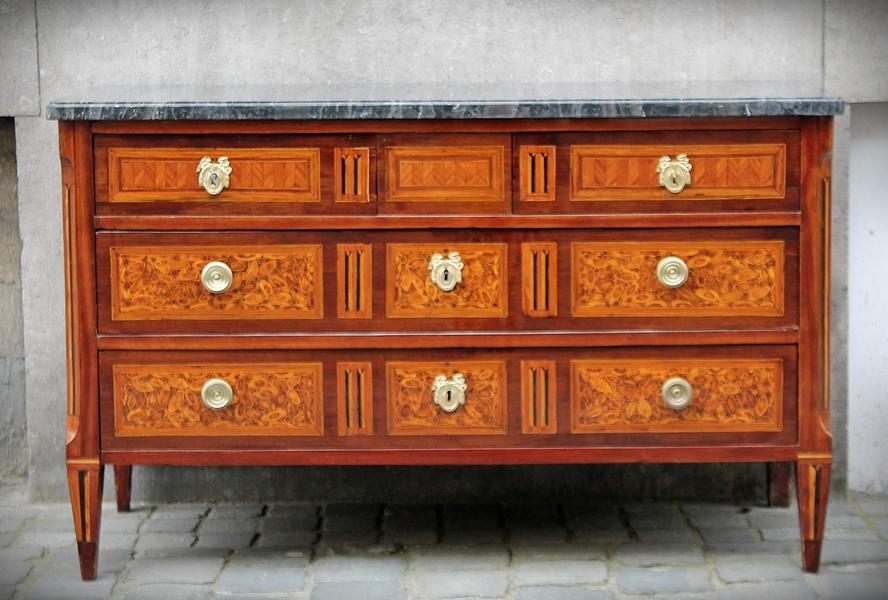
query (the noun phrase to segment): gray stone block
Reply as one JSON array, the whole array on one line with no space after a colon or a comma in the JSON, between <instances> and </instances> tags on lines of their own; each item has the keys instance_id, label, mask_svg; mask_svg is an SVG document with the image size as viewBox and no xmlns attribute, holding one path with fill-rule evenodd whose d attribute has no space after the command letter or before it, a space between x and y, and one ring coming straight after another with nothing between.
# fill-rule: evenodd
<instances>
[{"instance_id":1,"label":"gray stone block","mask_svg":"<svg viewBox=\"0 0 888 600\"><path fill-rule=\"evenodd\" d=\"M765 599L808 600L814 600L817 596L814 590L803 582L777 582L768 584L748 585L733 584L719 589L718 600L761 600Z\"/></svg>"},{"instance_id":2,"label":"gray stone block","mask_svg":"<svg viewBox=\"0 0 888 600\"><path fill-rule=\"evenodd\" d=\"M210 505L201 503L174 503L172 504L162 504L157 506L151 514L151 519L160 518L174 519L183 518L190 518L205 517L210 511Z\"/></svg>"},{"instance_id":3,"label":"gray stone block","mask_svg":"<svg viewBox=\"0 0 888 600\"><path fill-rule=\"evenodd\" d=\"M264 505L258 504L233 504L227 505L213 505L207 517L209 520L216 519L247 519L260 516L264 510Z\"/></svg>"},{"instance_id":4,"label":"gray stone block","mask_svg":"<svg viewBox=\"0 0 888 600\"><path fill-rule=\"evenodd\" d=\"M236 550L249 547L256 536L253 532L244 532L242 533L230 533L208 534L199 535L194 547L202 549L225 549Z\"/></svg>"},{"instance_id":5,"label":"gray stone block","mask_svg":"<svg viewBox=\"0 0 888 600\"><path fill-rule=\"evenodd\" d=\"M520 586L559 585L565 586L588 585L600 584L607 581L608 571L606 564L602 561L588 560L557 560L542 562L525 562L515 565L511 569L513 585Z\"/></svg>"},{"instance_id":6,"label":"gray stone block","mask_svg":"<svg viewBox=\"0 0 888 600\"><path fill-rule=\"evenodd\" d=\"M330 556L317 558L312 564L314 582L358 582L381 581L400 581L406 570L406 563L402 557L396 556L383 556L354 555L350 556Z\"/></svg>"},{"instance_id":7,"label":"gray stone block","mask_svg":"<svg viewBox=\"0 0 888 600\"><path fill-rule=\"evenodd\" d=\"M798 513L795 511L791 511L784 509L771 509L773 512L761 511L755 512L748 514L748 520L751 526L762 529L767 528L786 528L794 526L798 527Z\"/></svg>"},{"instance_id":8,"label":"gray stone block","mask_svg":"<svg viewBox=\"0 0 888 600\"><path fill-rule=\"evenodd\" d=\"M803 574L796 559L785 556L777 556L759 557L745 556L743 557L724 557L716 559L715 564L716 570L720 578L727 583L759 582L796 580L801 578Z\"/></svg>"},{"instance_id":9,"label":"gray stone block","mask_svg":"<svg viewBox=\"0 0 888 600\"><path fill-rule=\"evenodd\" d=\"M513 545L529 545L559 543L564 542L568 539L568 534L567 530L563 528L548 528L518 529L514 530L509 533L509 543Z\"/></svg>"},{"instance_id":10,"label":"gray stone block","mask_svg":"<svg viewBox=\"0 0 888 600\"><path fill-rule=\"evenodd\" d=\"M14 546L45 548L59 548L73 545L76 540L73 530L69 533L47 532L23 532L19 534L14 543Z\"/></svg>"},{"instance_id":11,"label":"gray stone block","mask_svg":"<svg viewBox=\"0 0 888 600\"><path fill-rule=\"evenodd\" d=\"M617 575L618 586L624 592L630 594L646 594L670 592L701 592L711 589L710 573L708 569L701 567L654 567L650 568L623 568L618 570Z\"/></svg>"},{"instance_id":12,"label":"gray stone block","mask_svg":"<svg viewBox=\"0 0 888 600\"><path fill-rule=\"evenodd\" d=\"M101 536L100 546L105 549L110 550L133 550L138 539L137 533L102 533Z\"/></svg>"},{"instance_id":13,"label":"gray stone block","mask_svg":"<svg viewBox=\"0 0 888 600\"><path fill-rule=\"evenodd\" d=\"M222 570L225 560L216 553L207 553L195 550L164 557L139 557L134 559L126 569L124 576L128 584L146 584L169 583L194 584L210 584L216 581Z\"/></svg>"},{"instance_id":14,"label":"gray stone block","mask_svg":"<svg viewBox=\"0 0 888 600\"><path fill-rule=\"evenodd\" d=\"M378 532L374 530L368 530L366 531L326 531L321 533L320 542L325 545L334 547L342 545L351 546L365 546L377 544L380 536Z\"/></svg>"},{"instance_id":15,"label":"gray stone block","mask_svg":"<svg viewBox=\"0 0 888 600\"><path fill-rule=\"evenodd\" d=\"M754 529L726 528L728 529L712 528L708 528L699 530L704 542L708 545L723 543L735 543L742 542L744 543L761 541L761 536L758 530Z\"/></svg>"},{"instance_id":16,"label":"gray stone block","mask_svg":"<svg viewBox=\"0 0 888 600\"><path fill-rule=\"evenodd\" d=\"M350 531L377 531L381 515L381 505L375 504L330 504L325 508L322 526L323 531L337 532Z\"/></svg>"},{"instance_id":17,"label":"gray stone block","mask_svg":"<svg viewBox=\"0 0 888 600\"><path fill-rule=\"evenodd\" d=\"M412 574L413 588L416 598L442 599L461 598L502 598L506 593L508 586L508 579L505 571L468 571L458 572L420 571Z\"/></svg>"},{"instance_id":18,"label":"gray stone block","mask_svg":"<svg viewBox=\"0 0 888 600\"><path fill-rule=\"evenodd\" d=\"M800 531L798 527L784 528L762 529L761 532L764 541L796 541L800 540Z\"/></svg>"},{"instance_id":19,"label":"gray stone block","mask_svg":"<svg viewBox=\"0 0 888 600\"><path fill-rule=\"evenodd\" d=\"M237 552L229 559L216 583L215 588L216 592L235 593L291 593L303 589L305 585L307 559L302 555L291 556L282 551L252 549Z\"/></svg>"},{"instance_id":20,"label":"gray stone block","mask_svg":"<svg viewBox=\"0 0 888 600\"><path fill-rule=\"evenodd\" d=\"M310 600L407 600L407 594L402 584L394 581L375 581L373 582L328 582L316 584L311 591Z\"/></svg>"},{"instance_id":21,"label":"gray stone block","mask_svg":"<svg viewBox=\"0 0 888 600\"><path fill-rule=\"evenodd\" d=\"M614 553L616 560L625 565L637 567L648 567L660 565L701 564L705 562L701 547L693 544L654 544L630 543L618 547Z\"/></svg>"},{"instance_id":22,"label":"gray stone block","mask_svg":"<svg viewBox=\"0 0 888 600\"><path fill-rule=\"evenodd\" d=\"M307 513L297 513L284 516L268 517L260 520L259 527L260 532L277 533L299 531L312 531L317 530L320 518L317 514Z\"/></svg>"},{"instance_id":23,"label":"gray stone block","mask_svg":"<svg viewBox=\"0 0 888 600\"><path fill-rule=\"evenodd\" d=\"M867 526L866 522L861 517L854 515L839 515L828 513L826 520L826 529L853 529L866 528Z\"/></svg>"},{"instance_id":24,"label":"gray stone block","mask_svg":"<svg viewBox=\"0 0 888 600\"><path fill-rule=\"evenodd\" d=\"M888 496L864 496L855 499L857 505L867 514L871 516L875 516L888 517Z\"/></svg>"},{"instance_id":25,"label":"gray stone block","mask_svg":"<svg viewBox=\"0 0 888 600\"><path fill-rule=\"evenodd\" d=\"M12 585L0 585L0 600L13 600L16 590L16 586Z\"/></svg>"},{"instance_id":26,"label":"gray stone block","mask_svg":"<svg viewBox=\"0 0 888 600\"><path fill-rule=\"evenodd\" d=\"M715 512L711 513L701 513L688 515L690 522L693 527L702 528L748 528L749 524L745 515L734 512Z\"/></svg>"},{"instance_id":27,"label":"gray stone block","mask_svg":"<svg viewBox=\"0 0 888 600\"><path fill-rule=\"evenodd\" d=\"M546 517L557 518L559 514L559 510L557 504L550 502L505 502L502 507L503 514L506 520L519 519L526 517Z\"/></svg>"},{"instance_id":28,"label":"gray stone block","mask_svg":"<svg viewBox=\"0 0 888 600\"><path fill-rule=\"evenodd\" d=\"M265 513L266 517L298 517L302 516L307 517L313 516L318 517L320 513L320 508L318 504L302 503L275 503L267 505Z\"/></svg>"},{"instance_id":29,"label":"gray stone block","mask_svg":"<svg viewBox=\"0 0 888 600\"><path fill-rule=\"evenodd\" d=\"M260 534L254 545L260 548L294 549L310 547L318 540L318 533L313 531L295 531L293 532L269 533Z\"/></svg>"},{"instance_id":30,"label":"gray stone block","mask_svg":"<svg viewBox=\"0 0 888 600\"><path fill-rule=\"evenodd\" d=\"M599 529L624 528L619 508L613 505L585 504L577 505L566 505L564 509L566 524L572 529Z\"/></svg>"},{"instance_id":31,"label":"gray stone block","mask_svg":"<svg viewBox=\"0 0 888 600\"><path fill-rule=\"evenodd\" d=\"M523 546L512 549L511 555L513 564L528 562L563 561L584 561L603 560L607 558L606 552L602 546L577 543L575 544L542 544L534 546Z\"/></svg>"},{"instance_id":32,"label":"gray stone block","mask_svg":"<svg viewBox=\"0 0 888 600\"><path fill-rule=\"evenodd\" d=\"M5 548L11 545L15 540L18 534L14 533L0 533L0 548Z\"/></svg>"},{"instance_id":33,"label":"gray stone block","mask_svg":"<svg viewBox=\"0 0 888 600\"><path fill-rule=\"evenodd\" d=\"M570 587L540 586L538 587L527 587L519 589L515 596L515 600L613 600L613 594L607 590L595 590L582 587Z\"/></svg>"},{"instance_id":34,"label":"gray stone block","mask_svg":"<svg viewBox=\"0 0 888 600\"><path fill-rule=\"evenodd\" d=\"M195 516L181 518L170 518L158 517L149 519L142 523L140 530L141 534L150 533L189 533L195 531L199 521L199 517Z\"/></svg>"},{"instance_id":35,"label":"gray stone block","mask_svg":"<svg viewBox=\"0 0 888 600\"><path fill-rule=\"evenodd\" d=\"M870 529L828 529L825 533L825 543L835 540L836 541L879 541L880 537L878 533Z\"/></svg>"},{"instance_id":36,"label":"gray stone block","mask_svg":"<svg viewBox=\"0 0 888 600\"><path fill-rule=\"evenodd\" d=\"M413 568L420 572L433 571L448 571L461 572L475 570L491 571L506 568L509 562L509 553L505 548L480 546L470 547L446 546L434 546L430 547L418 547L410 550L411 563Z\"/></svg>"},{"instance_id":37,"label":"gray stone block","mask_svg":"<svg viewBox=\"0 0 888 600\"><path fill-rule=\"evenodd\" d=\"M642 514L629 516L629 525L636 529L684 529L688 527L687 519L683 515L676 513L667 513L660 515L646 515Z\"/></svg>"},{"instance_id":38,"label":"gray stone block","mask_svg":"<svg viewBox=\"0 0 888 600\"><path fill-rule=\"evenodd\" d=\"M888 560L888 542L860 542L835 541L823 544L820 564L862 563L879 562Z\"/></svg>"},{"instance_id":39,"label":"gray stone block","mask_svg":"<svg viewBox=\"0 0 888 600\"><path fill-rule=\"evenodd\" d=\"M636 533L640 541L644 543L694 543L701 544L700 536L694 531L688 528L681 529L636 529Z\"/></svg>"},{"instance_id":40,"label":"gray stone block","mask_svg":"<svg viewBox=\"0 0 888 600\"><path fill-rule=\"evenodd\" d=\"M601 529L599 530L579 530L574 532L573 539L577 542L582 543L593 544L597 543L606 544L619 543L629 541L629 531L626 529Z\"/></svg>"},{"instance_id":41,"label":"gray stone block","mask_svg":"<svg viewBox=\"0 0 888 600\"><path fill-rule=\"evenodd\" d=\"M470 530L499 529L502 525L502 517L498 507L487 505L446 505L442 511L442 522L444 530Z\"/></svg>"},{"instance_id":42,"label":"gray stone block","mask_svg":"<svg viewBox=\"0 0 888 600\"><path fill-rule=\"evenodd\" d=\"M209 597L211 591L211 587L207 585L167 584L142 584L134 589L125 591L123 596L125 600L204 600Z\"/></svg>"},{"instance_id":43,"label":"gray stone block","mask_svg":"<svg viewBox=\"0 0 888 600\"><path fill-rule=\"evenodd\" d=\"M498 544L503 543L505 536L505 531L497 529L481 529L479 530L453 530L443 532L441 542L450 545L475 545Z\"/></svg>"},{"instance_id":44,"label":"gray stone block","mask_svg":"<svg viewBox=\"0 0 888 600\"><path fill-rule=\"evenodd\" d=\"M793 554L798 552L798 544L786 542L726 542L724 543L718 543L708 544L708 550L714 554L718 555L735 554L774 554L778 555Z\"/></svg>"},{"instance_id":45,"label":"gray stone block","mask_svg":"<svg viewBox=\"0 0 888 600\"><path fill-rule=\"evenodd\" d=\"M822 590L821 598L825 600L884 600L888 586L888 568L882 565L871 569L858 569L852 572L835 572L823 571L817 577L816 585Z\"/></svg>"},{"instance_id":46,"label":"gray stone block","mask_svg":"<svg viewBox=\"0 0 888 600\"><path fill-rule=\"evenodd\" d=\"M386 504L383 509L383 517L386 521L391 518L424 519L434 522L437 521L438 510L435 505L425 504Z\"/></svg>"},{"instance_id":47,"label":"gray stone block","mask_svg":"<svg viewBox=\"0 0 888 600\"><path fill-rule=\"evenodd\" d=\"M33 566L30 562L18 560L5 560L2 554L0 557L0 585L15 585L25 579Z\"/></svg>"},{"instance_id":48,"label":"gray stone block","mask_svg":"<svg viewBox=\"0 0 888 600\"><path fill-rule=\"evenodd\" d=\"M73 535L74 531L73 523L73 519L70 517L46 518L35 518L28 521L25 525L24 532L28 533L33 532L45 532L68 533Z\"/></svg>"},{"instance_id":49,"label":"gray stone block","mask_svg":"<svg viewBox=\"0 0 888 600\"><path fill-rule=\"evenodd\" d=\"M198 535L213 534L230 534L250 532L248 533L255 533L257 528L257 524L256 520L247 518L225 518L209 519L203 519L198 529Z\"/></svg>"},{"instance_id":50,"label":"gray stone block","mask_svg":"<svg viewBox=\"0 0 888 600\"><path fill-rule=\"evenodd\" d=\"M81 581L79 576L70 578L61 578L57 575L49 575L32 579L25 588L24 597L42 600L104 600L110 596L117 580L113 574L105 574L92 581Z\"/></svg>"},{"instance_id":51,"label":"gray stone block","mask_svg":"<svg viewBox=\"0 0 888 600\"><path fill-rule=\"evenodd\" d=\"M0 518L0 533L12 533L17 532L22 529L22 525L24 524L24 519L16 518L10 518L8 519Z\"/></svg>"},{"instance_id":52,"label":"gray stone block","mask_svg":"<svg viewBox=\"0 0 888 600\"><path fill-rule=\"evenodd\" d=\"M140 535L135 547L136 551L155 550L180 550L186 548L190 548L194 543L196 539L195 535L188 533L147 533Z\"/></svg>"}]
</instances>

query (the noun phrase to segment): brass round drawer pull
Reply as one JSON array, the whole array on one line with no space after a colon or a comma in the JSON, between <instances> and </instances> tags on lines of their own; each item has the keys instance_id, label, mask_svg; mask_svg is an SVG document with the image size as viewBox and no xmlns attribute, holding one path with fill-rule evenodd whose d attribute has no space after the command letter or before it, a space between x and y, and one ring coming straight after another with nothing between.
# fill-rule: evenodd
<instances>
[{"instance_id":1,"label":"brass round drawer pull","mask_svg":"<svg viewBox=\"0 0 888 600\"><path fill-rule=\"evenodd\" d=\"M233 392L232 388L225 380L217 378L213 378L206 381L201 390L201 400L209 409L218 410L224 408L230 403L233 397Z\"/></svg>"},{"instance_id":2,"label":"brass round drawer pull","mask_svg":"<svg viewBox=\"0 0 888 600\"><path fill-rule=\"evenodd\" d=\"M231 269L226 263L219 261L213 261L206 264L201 273L201 282L205 289L213 294L220 294L225 292L231 287L233 280L233 274Z\"/></svg>"},{"instance_id":3,"label":"brass round drawer pull","mask_svg":"<svg viewBox=\"0 0 888 600\"><path fill-rule=\"evenodd\" d=\"M657 171L659 174L659 185L665 188L671 193L675 194L680 192L687 186L691 185L691 177L690 173L692 166L686 154L679 154L674 161L667 155L661 156L658 162Z\"/></svg>"},{"instance_id":4,"label":"brass round drawer pull","mask_svg":"<svg viewBox=\"0 0 888 600\"><path fill-rule=\"evenodd\" d=\"M445 374L438 374L435 378L432 386L433 400L443 411L451 413L457 410L460 406L465 404L465 395L467 388L465 377L456 371L449 380Z\"/></svg>"},{"instance_id":5,"label":"brass round drawer pull","mask_svg":"<svg viewBox=\"0 0 888 600\"><path fill-rule=\"evenodd\" d=\"M429 268L431 280L440 290L447 292L452 291L462 280L462 270L464 265L458 252L450 252L446 257L439 253L436 253L431 256L428 268Z\"/></svg>"},{"instance_id":6,"label":"brass round drawer pull","mask_svg":"<svg viewBox=\"0 0 888 600\"><path fill-rule=\"evenodd\" d=\"M210 195L217 195L225 189L229 187L232 169L228 157L220 157L215 163L208 155L201 158L196 170L198 174L198 182L206 191Z\"/></svg>"},{"instance_id":7,"label":"brass round drawer pull","mask_svg":"<svg viewBox=\"0 0 888 600\"><path fill-rule=\"evenodd\" d=\"M680 410L685 408L689 405L693 395L693 389L690 383L686 380L680 377L672 377L663 384L662 391L662 397L665 405L674 410Z\"/></svg>"},{"instance_id":8,"label":"brass round drawer pull","mask_svg":"<svg viewBox=\"0 0 888 600\"><path fill-rule=\"evenodd\" d=\"M681 286L686 282L689 275L689 270L686 263L680 258L675 256L668 256L659 261L656 269L657 277L661 284L670 288L676 288Z\"/></svg>"}]
</instances>

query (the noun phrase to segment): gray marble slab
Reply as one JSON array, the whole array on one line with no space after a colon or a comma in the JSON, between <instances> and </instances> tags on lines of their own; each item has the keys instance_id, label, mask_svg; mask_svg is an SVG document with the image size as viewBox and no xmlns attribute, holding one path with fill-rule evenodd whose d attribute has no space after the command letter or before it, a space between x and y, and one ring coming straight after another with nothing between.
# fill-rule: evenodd
<instances>
[{"instance_id":1,"label":"gray marble slab","mask_svg":"<svg viewBox=\"0 0 888 600\"><path fill-rule=\"evenodd\" d=\"M446 119L709 117L836 115L844 111L842 99L823 96L818 85L795 82L768 82L742 83L719 84L648 83L635 85L625 84L542 83L520 84L427 84L301 85L225 87L152 86L143 88L121 87L90 90L89 98L61 99L50 103L47 108L47 118L61 120L207 120L296 119Z\"/></svg>"}]
</instances>

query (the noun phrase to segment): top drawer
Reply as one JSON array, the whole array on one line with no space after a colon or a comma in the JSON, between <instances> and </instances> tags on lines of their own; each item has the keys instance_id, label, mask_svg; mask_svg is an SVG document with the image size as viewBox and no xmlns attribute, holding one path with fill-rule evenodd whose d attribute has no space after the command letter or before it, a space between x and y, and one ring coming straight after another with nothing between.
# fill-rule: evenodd
<instances>
[{"instance_id":1,"label":"top drawer","mask_svg":"<svg viewBox=\"0 0 888 600\"><path fill-rule=\"evenodd\" d=\"M621 132L602 132L547 134L517 134L514 141L519 183L516 198L516 213L555 213L790 210L799 208L799 136L797 131L773 131L690 131L633 133Z\"/></svg>"},{"instance_id":2,"label":"top drawer","mask_svg":"<svg viewBox=\"0 0 888 600\"><path fill-rule=\"evenodd\" d=\"M284 214L374 213L376 196L375 175L375 135L273 136L248 135L232 136L137 136L97 136L95 145L96 201L98 214L144 213L167 214L231 213Z\"/></svg>"}]
</instances>

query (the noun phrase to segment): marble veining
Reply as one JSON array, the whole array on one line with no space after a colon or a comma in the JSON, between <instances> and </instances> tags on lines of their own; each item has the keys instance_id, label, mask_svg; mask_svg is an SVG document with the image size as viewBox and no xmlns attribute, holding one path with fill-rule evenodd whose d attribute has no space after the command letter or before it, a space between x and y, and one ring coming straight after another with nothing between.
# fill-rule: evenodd
<instances>
[{"instance_id":1,"label":"marble veining","mask_svg":"<svg viewBox=\"0 0 888 600\"><path fill-rule=\"evenodd\" d=\"M311 119L462 119L665 117L823 116L842 114L845 105L841 99L822 95L816 86L787 82L752 84L680 84L670 83L622 84L542 83L520 84L443 84L326 86L306 85L219 87L156 86L144 88L122 87L90 90L87 98L52 101L47 108L47 118L61 120L192 120Z\"/></svg>"}]
</instances>

